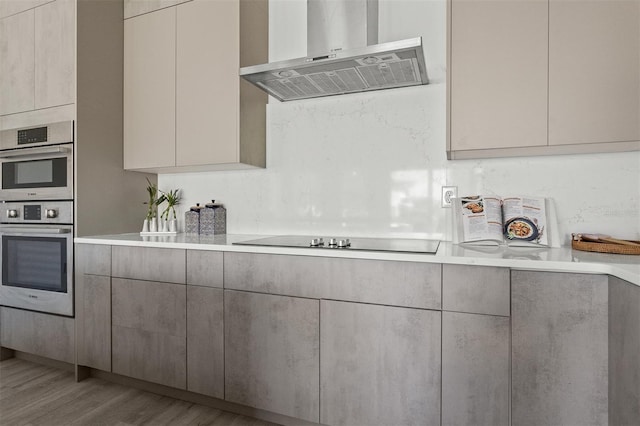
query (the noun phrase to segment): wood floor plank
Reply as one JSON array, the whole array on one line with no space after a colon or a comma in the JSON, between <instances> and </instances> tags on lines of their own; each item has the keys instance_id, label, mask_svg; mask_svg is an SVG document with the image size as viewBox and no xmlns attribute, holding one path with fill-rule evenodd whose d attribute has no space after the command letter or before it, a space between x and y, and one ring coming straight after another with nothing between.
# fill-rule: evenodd
<instances>
[{"instance_id":1,"label":"wood floor plank","mask_svg":"<svg viewBox=\"0 0 640 426\"><path fill-rule=\"evenodd\" d=\"M78 426L192 426L275 426L275 424L223 411L210 407L147 392L92 377L76 384L73 373L19 359L13 358L0 362L0 426L49 426L53 425Z\"/></svg>"}]
</instances>

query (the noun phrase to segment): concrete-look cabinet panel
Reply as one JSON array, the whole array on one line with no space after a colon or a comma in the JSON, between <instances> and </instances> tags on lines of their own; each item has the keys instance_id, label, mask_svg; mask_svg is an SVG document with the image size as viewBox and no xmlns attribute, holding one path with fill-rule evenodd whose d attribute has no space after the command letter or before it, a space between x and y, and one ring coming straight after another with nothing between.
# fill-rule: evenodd
<instances>
[{"instance_id":1,"label":"concrete-look cabinet panel","mask_svg":"<svg viewBox=\"0 0 640 426\"><path fill-rule=\"evenodd\" d=\"M177 249L153 248L149 248L122 246L113 246L112 251L112 276L115 277L185 284L186 278L186 255L185 250Z\"/></svg>"},{"instance_id":2,"label":"concrete-look cabinet panel","mask_svg":"<svg viewBox=\"0 0 640 426\"><path fill-rule=\"evenodd\" d=\"M440 425L441 313L435 311L321 300L321 362L320 366L321 382L321 423L333 425L399 425L403 424Z\"/></svg>"},{"instance_id":3,"label":"concrete-look cabinet panel","mask_svg":"<svg viewBox=\"0 0 640 426\"><path fill-rule=\"evenodd\" d=\"M111 275L111 246L107 245L87 244L75 244L76 257L75 270L78 273L98 275L109 276Z\"/></svg>"},{"instance_id":4,"label":"concrete-look cabinet panel","mask_svg":"<svg viewBox=\"0 0 640 426\"><path fill-rule=\"evenodd\" d=\"M225 332L225 399L234 402L313 422L319 422L319 300L224 290Z\"/></svg>"},{"instance_id":5,"label":"concrete-look cabinet panel","mask_svg":"<svg viewBox=\"0 0 640 426\"><path fill-rule=\"evenodd\" d=\"M56 0L35 9L35 110L54 106L75 103L76 80L75 75L76 64L75 60L76 52L75 46L76 30L75 22L76 12L75 8L76 0Z\"/></svg>"},{"instance_id":6,"label":"concrete-look cabinet panel","mask_svg":"<svg viewBox=\"0 0 640 426\"><path fill-rule=\"evenodd\" d=\"M608 424L608 295L607 276L578 274L522 271L512 271L512 421L514 425L566 424L571 425Z\"/></svg>"},{"instance_id":7,"label":"concrete-look cabinet panel","mask_svg":"<svg viewBox=\"0 0 640 426\"><path fill-rule=\"evenodd\" d=\"M143 281L112 278L112 370L116 373L182 389L186 389L186 286L162 282Z\"/></svg>"},{"instance_id":8,"label":"concrete-look cabinet panel","mask_svg":"<svg viewBox=\"0 0 640 426\"><path fill-rule=\"evenodd\" d=\"M77 340L77 364L111 372L111 278L107 276L91 275L77 273L76 278L76 308L77 330L76 334Z\"/></svg>"},{"instance_id":9,"label":"concrete-look cabinet panel","mask_svg":"<svg viewBox=\"0 0 640 426\"><path fill-rule=\"evenodd\" d=\"M340 300L432 309L441 309L441 264L333 258L226 252L224 258L224 272L225 288L316 298L327 298Z\"/></svg>"},{"instance_id":10,"label":"concrete-look cabinet panel","mask_svg":"<svg viewBox=\"0 0 640 426\"><path fill-rule=\"evenodd\" d=\"M74 319L60 316L4 307L0 307L0 346L37 355L48 358L69 363L75 363L75 338Z\"/></svg>"},{"instance_id":11,"label":"concrete-look cabinet panel","mask_svg":"<svg viewBox=\"0 0 640 426\"><path fill-rule=\"evenodd\" d=\"M609 411L609 424L616 425L631 425L638 422L640 418L640 287L614 277L609 277Z\"/></svg>"},{"instance_id":12,"label":"concrete-look cabinet panel","mask_svg":"<svg viewBox=\"0 0 640 426\"><path fill-rule=\"evenodd\" d=\"M194 285L221 288L223 287L223 252L200 250L187 250L186 282L190 285Z\"/></svg>"},{"instance_id":13,"label":"concrete-look cabinet panel","mask_svg":"<svg viewBox=\"0 0 640 426\"><path fill-rule=\"evenodd\" d=\"M189 285L187 291L187 390L223 399L224 392L224 319L223 290L218 288L202 287Z\"/></svg>"},{"instance_id":14,"label":"concrete-look cabinet panel","mask_svg":"<svg viewBox=\"0 0 640 426\"><path fill-rule=\"evenodd\" d=\"M442 312L442 425L492 426L509 425L510 353L510 319L506 317L449 312Z\"/></svg>"},{"instance_id":15,"label":"concrete-look cabinet panel","mask_svg":"<svg viewBox=\"0 0 640 426\"><path fill-rule=\"evenodd\" d=\"M0 20L0 67L0 115L10 114L34 109L35 59L34 11L30 10L1 19Z\"/></svg>"},{"instance_id":16,"label":"concrete-look cabinet panel","mask_svg":"<svg viewBox=\"0 0 640 426\"><path fill-rule=\"evenodd\" d=\"M506 268L444 264L442 272L442 284L443 310L461 312L508 316L510 315L510 270Z\"/></svg>"}]
</instances>

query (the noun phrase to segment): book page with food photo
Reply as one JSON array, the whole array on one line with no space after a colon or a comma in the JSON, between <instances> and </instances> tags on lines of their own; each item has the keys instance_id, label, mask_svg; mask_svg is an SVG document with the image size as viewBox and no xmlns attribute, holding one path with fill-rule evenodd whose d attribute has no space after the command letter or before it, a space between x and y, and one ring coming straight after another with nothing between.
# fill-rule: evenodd
<instances>
[{"instance_id":1,"label":"book page with food photo","mask_svg":"<svg viewBox=\"0 0 640 426\"><path fill-rule=\"evenodd\" d=\"M454 233L454 242L485 245L500 244L506 244L510 246L522 246L533 247L538 246L559 247L555 219L555 210L551 199L540 197L518 196L501 197L490 195L473 195L453 199Z\"/></svg>"}]
</instances>

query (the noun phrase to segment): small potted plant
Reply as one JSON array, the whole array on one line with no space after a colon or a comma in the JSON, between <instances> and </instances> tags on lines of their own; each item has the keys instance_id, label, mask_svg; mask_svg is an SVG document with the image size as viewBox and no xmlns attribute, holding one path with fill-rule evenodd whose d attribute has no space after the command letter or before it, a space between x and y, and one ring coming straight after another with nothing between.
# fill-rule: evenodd
<instances>
[{"instance_id":1,"label":"small potted plant","mask_svg":"<svg viewBox=\"0 0 640 426\"><path fill-rule=\"evenodd\" d=\"M168 225L168 232L177 232L177 217L176 213L175 208L180 202L180 198L179 189L174 190L170 190L166 192L161 191L163 199L167 204L161 215L161 216Z\"/></svg>"},{"instance_id":2,"label":"small potted plant","mask_svg":"<svg viewBox=\"0 0 640 426\"><path fill-rule=\"evenodd\" d=\"M157 215L157 206L164 201L164 195L158 198L158 189L156 184L149 181L148 177L147 179L148 185L146 189L149 197L148 201L143 204L148 204L147 214L146 218L143 224L143 232L158 232Z\"/></svg>"}]
</instances>

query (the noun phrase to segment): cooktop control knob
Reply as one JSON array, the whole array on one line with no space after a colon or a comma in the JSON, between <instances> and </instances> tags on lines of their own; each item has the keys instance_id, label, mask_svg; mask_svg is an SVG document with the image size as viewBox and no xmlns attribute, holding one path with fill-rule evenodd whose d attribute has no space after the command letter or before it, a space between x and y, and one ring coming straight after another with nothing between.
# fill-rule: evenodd
<instances>
[{"instance_id":1,"label":"cooktop control knob","mask_svg":"<svg viewBox=\"0 0 640 426\"><path fill-rule=\"evenodd\" d=\"M46 209L45 215L46 213L46 218L55 218L59 215L58 214L57 210L53 209Z\"/></svg>"},{"instance_id":2,"label":"cooktop control knob","mask_svg":"<svg viewBox=\"0 0 640 426\"><path fill-rule=\"evenodd\" d=\"M323 238L312 238L310 244L311 247L315 247L322 246L324 245Z\"/></svg>"},{"instance_id":3,"label":"cooktop control knob","mask_svg":"<svg viewBox=\"0 0 640 426\"><path fill-rule=\"evenodd\" d=\"M350 247L350 243L349 239L341 239L337 242L337 246L340 248L346 248Z\"/></svg>"},{"instance_id":4,"label":"cooktop control knob","mask_svg":"<svg viewBox=\"0 0 640 426\"><path fill-rule=\"evenodd\" d=\"M7 217L10 218L16 218L20 215L19 214L17 209L11 209L7 210Z\"/></svg>"},{"instance_id":5,"label":"cooktop control knob","mask_svg":"<svg viewBox=\"0 0 640 426\"><path fill-rule=\"evenodd\" d=\"M331 247L333 247L337 246L337 239L335 238L331 238L329 241L328 245Z\"/></svg>"}]
</instances>

